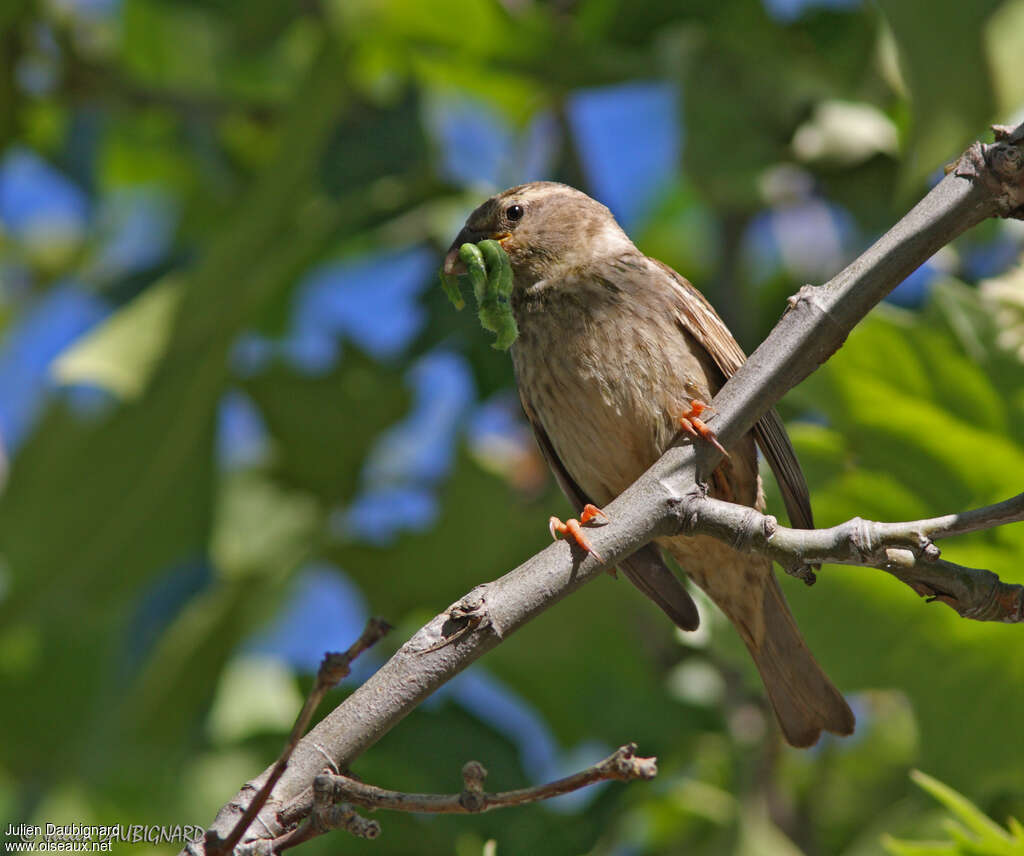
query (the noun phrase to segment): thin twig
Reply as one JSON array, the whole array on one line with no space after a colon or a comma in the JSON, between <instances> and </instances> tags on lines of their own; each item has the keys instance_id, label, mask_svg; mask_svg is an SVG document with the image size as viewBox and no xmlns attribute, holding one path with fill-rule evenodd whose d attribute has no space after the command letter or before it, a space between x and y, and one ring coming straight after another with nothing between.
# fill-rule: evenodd
<instances>
[{"instance_id":1,"label":"thin twig","mask_svg":"<svg viewBox=\"0 0 1024 856\"><path fill-rule=\"evenodd\" d=\"M375 820L365 818L356 812L350 803L344 802L333 805L319 778L314 781L314 806L309 818L293 830L272 840L266 839L250 842L255 851L252 856L277 854L333 830L339 830L347 832L355 837L369 839L376 839L381 832L380 824Z\"/></svg>"},{"instance_id":2,"label":"thin twig","mask_svg":"<svg viewBox=\"0 0 1024 856\"><path fill-rule=\"evenodd\" d=\"M657 775L657 759L637 757L635 742L620 747L605 759L573 775L539 786L498 793L488 793L482 788L488 771L477 761L468 761L462 768L464 787L460 793L444 795L407 793L379 788L342 775L324 773L315 777L313 785L313 808L305 822L272 841L252 842L251 855L279 853L333 829L341 828L358 837L375 838L380 832L380 825L359 815L351 808L353 803L371 809L386 809L413 813L452 814L480 813L494 809L522 805L553 798L602 781L650 780Z\"/></svg>"},{"instance_id":3,"label":"thin twig","mask_svg":"<svg viewBox=\"0 0 1024 856\"><path fill-rule=\"evenodd\" d=\"M387 809L414 813L451 814L480 813L494 809L527 804L556 797L602 781L628 781L653 778L657 773L657 759L636 757L636 744L630 743L619 748L610 756L578 773L540 786L499 793L486 793L482 787L488 771L477 761L467 761L462 770L464 788L460 793L447 795L406 793L378 788L345 776L325 773L316 777L313 784L314 801L311 813L304 823L271 841L252 842L251 855L279 853L335 828L342 828L358 837L375 838L380 832L379 824L358 815L352 808L352 803L371 809Z\"/></svg>"},{"instance_id":4,"label":"thin twig","mask_svg":"<svg viewBox=\"0 0 1024 856\"><path fill-rule=\"evenodd\" d=\"M206 838L206 851L209 856L231 853L265 804L277 782L286 770L292 754L308 727L313 714L327 692L350 673L350 665L358 655L373 645L393 628L381 618L370 618L358 639L344 653L328 652L319 667L316 679L296 720L284 748L269 775L229 834L222 840L214 830L208 830Z\"/></svg>"},{"instance_id":5,"label":"thin twig","mask_svg":"<svg viewBox=\"0 0 1024 856\"><path fill-rule=\"evenodd\" d=\"M637 757L635 742L620 747L601 761L577 773L543 785L497 793L483 792L483 781L488 772L478 762L470 761L463 768L465 787L462 792L451 794L418 794L383 789L341 775L321 774L317 786L329 786L332 798L375 809L387 809L407 812L457 814L477 813L550 799L602 781L629 781L637 779L652 779L657 773L657 759Z\"/></svg>"}]
</instances>

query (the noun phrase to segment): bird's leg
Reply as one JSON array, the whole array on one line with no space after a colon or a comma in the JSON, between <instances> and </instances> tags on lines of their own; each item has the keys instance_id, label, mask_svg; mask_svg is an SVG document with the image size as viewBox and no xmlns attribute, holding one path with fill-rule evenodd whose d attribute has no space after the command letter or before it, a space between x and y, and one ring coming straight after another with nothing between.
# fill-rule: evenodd
<instances>
[{"instance_id":1,"label":"bird's leg","mask_svg":"<svg viewBox=\"0 0 1024 856\"><path fill-rule=\"evenodd\" d=\"M721 445L712 429L708 427L700 417L704 411L714 409L699 399L692 399L690 405L690 409L678 417L678 421L682 430L695 438L701 438L708 442L720 451L726 458L730 457L728 451Z\"/></svg>"},{"instance_id":2,"label":"bird's leg","mask_svg":"<svg viewBox=\"0 0 1024 856\"><path fill-rule=\"evenodd\" d=\"M602 557L595 551L582 531L582 525L592 522L595 518L600 517L607 519L607 515L597 507L588 503L583 508L578 519L570 519L564 522L553 515L549 520L549 530L554 540L559 536L570 538L585 551L593 555L599 562L603 562Z\"/></svg>"}]
</instances>

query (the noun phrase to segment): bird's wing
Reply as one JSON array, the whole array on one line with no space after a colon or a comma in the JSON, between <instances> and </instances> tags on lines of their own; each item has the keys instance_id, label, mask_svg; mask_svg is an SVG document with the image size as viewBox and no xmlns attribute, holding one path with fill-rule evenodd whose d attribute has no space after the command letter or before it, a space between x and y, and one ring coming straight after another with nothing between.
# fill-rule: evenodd
<instances>
[{"instance_id":1,"label":"bird's wing","mask_svg":"<svg viewBox=\"0 0 1024 856\"><path fill-rule=\"evenodd\" d=\"M619 562L619 566L628 579L644 594L663 610L676 625L685 630L695 630L699 625L699 615L696 605L684 585L664 563L657 547L653 544L647 544L627 558ZM539 447L563 492L578 514L590 500L567 471L558 456L546 432L525 398L521 396L522 405Z\"/></svg>"},{"instance_id":2,"label":"bird's wing","mask_svg":"<svg viewBox=\"0 0 1024 856\"><path fill-rule=\"evenodd\" d=\"M669 282L679 292L678 319L681 326L701 343L726 378L731 377L746 360L746 356L724 323L701 292L669 266L654 259L650 260L667 274ZM807 485L795 453L781 419L773 408L763 415L754 428L757 443L766 457L779 485L791 523L795 528L813 528L813 517Z\"/></svg>"},{"instance_id":3,"label":"bird's wing","mask_svg":"<svg viewBox=\"0 0 1024 856\"><path fill-rule=\"evenodd\" d=\"M809 490L788 434L777 411L773 408L764 414L755 426L755 439L766 457L779 485L791 524L794 528L805 529L814 529L813 513L810 505Z\"/></svg>"}]
</instances>

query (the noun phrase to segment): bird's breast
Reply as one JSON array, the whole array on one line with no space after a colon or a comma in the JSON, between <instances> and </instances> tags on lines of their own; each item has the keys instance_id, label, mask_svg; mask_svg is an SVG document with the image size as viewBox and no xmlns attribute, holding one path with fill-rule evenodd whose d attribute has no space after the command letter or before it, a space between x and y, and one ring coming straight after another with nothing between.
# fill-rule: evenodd
<instances>
[{"instance_id":1,"label":"bird's breast","mask_svg":"<svg viewBox=\"0 0 1024 856\"><path fill-rule=\"evenodd\" d=\"M520 334L511 352L523 401L541 423L565 469L596 504L608 503L641 475L672 442L678 430L677 417L686 410L692 397L709 400L711 393L705 358L692 352L687 339L677 327L669 300L654 294L640 296L601 278L582 276L558 282L545 282L513 302Z\"/></svg>"}]
</instances>

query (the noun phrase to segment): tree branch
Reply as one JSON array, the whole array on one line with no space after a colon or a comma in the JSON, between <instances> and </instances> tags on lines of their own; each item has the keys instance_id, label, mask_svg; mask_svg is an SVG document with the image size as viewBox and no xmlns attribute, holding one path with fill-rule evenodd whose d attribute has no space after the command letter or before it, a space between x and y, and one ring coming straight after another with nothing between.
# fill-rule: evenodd
<instances>
[{"instance_id":1,"label":"tree branch","mask_svg":"<svg viewBox=\"0 0 1024 856\"><path fill-rule=\"evenodd\" d=\"M812 583L814 578L809 566L822 563L856 565L881 569L899 578L919 595L944 602L967 619L1013 623L1024 622L1024 585L1004 583L991 571L969 568L942 560L934 540L1024 520L1024 493L1003 502L966 512L929 519L897 523L882 523L855 518L828 529L802 530L779 526L775 518L748 507L725 502L694 493L678 504L683 535L691 532L711 535L738 549L770 556L790 573Z\"/></svg>"},{"instance_id":2,"label":"tree branch","mask_svg":"<svg viewBox=\"0 0 1024 856\"><path fill-rule=\"evenodd\" d=\"M378 618L371 618L358 639L344 653L327 653L320 664L316 680L296 720L283 750L266 779L230 832L224 839L214 830L208 830L205 840L206 856L218 856L223 853L230 853L240 841L260 811L266 803L274 786L283 774L294 750L308 726L313 714L327 692L338 683L350 674L350 666L354 659L385 636L392 629L388 623Z\"/></svg>"},{"instance_id":3,"label":"tree branch","mask_svg":"<svg viewBox=\"0 0 1024 856\"><path fill-rule=\"evenodd\" d=\"M470 761L463 768L465 787L461 793L447 795L406 793L379 788L344 776L324 774L314 782L314 788L326 787L334 801L346 801L373 809L380 808L419 813L477 813L550 799L602 781L629 781L637 779L652 779L657 773L656 758L640 758L635 755L636 745L631 743L621 747L601 761L577 773L543 785L498 793L483 792L483 782L488 772L478 762Z\"/></svg>"},{"instance_id":4,"label":"tree branch","mask_svg":"<svg viewBox=\"0 0 1024 856\"><path fill-rule=\"evenodd\" d=\"M770 335L715 397L715 430L727 448L746 434L765 411L833 354L870 309L942 246L987 217L1024 217L1024 156L1019 129L1002 133L992 145L973 144L944 179L881 239L825 286L802 288ZM418 631L381 669L314 728L298 746L268 805L277 810L277 836L309 814L313 803L311 784L329 757L338 770L347 767L430 694L531 619L601 573L603 566L561 542L553 544L498 580L481 585ZM655 537L680 532L679 507L718 463L719 453L708 444L672 446L642 477L605 509L612 523L592 531L594 546L613 565ZM248 785L218 813L213 830L229 830L270 771Z\"/></svg>"},{"instance_id":5,"label":"tree branch","mask_svg":"<svg viewBox=\"0 0 1024 856\"><path fill-rule=\"evenodd\" d=\"M498 793L488 793L482 788L488 771L477 761L467 761L462 770L464 789L456 794L415 794L383 789L345 776L326 773L316 777L313 782L314 804L310 816L304 823L273 841L264 849L270 853L279 853L341 825L359 837L376 837L380 826L357 815L351 809L351 802L370 809L386 809L413 813L460 814L478 813L550 799L602 781L628 781L654 778L657 773L657 758L642 758L635 755L636 745L631 743L621 747L601 761L573 775L539 786ZM334 817L342 818L339 824Z\"/></svg>"}]
</instances>

